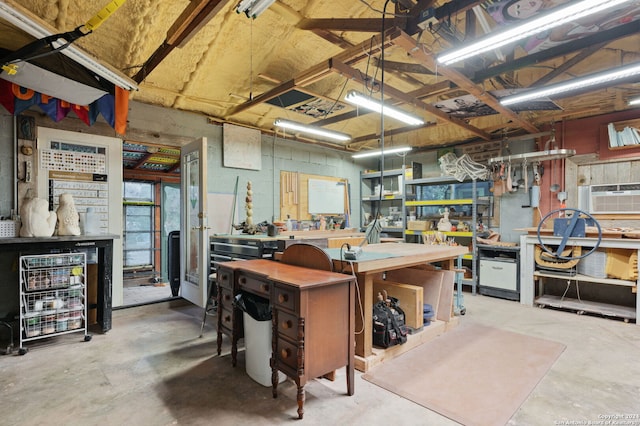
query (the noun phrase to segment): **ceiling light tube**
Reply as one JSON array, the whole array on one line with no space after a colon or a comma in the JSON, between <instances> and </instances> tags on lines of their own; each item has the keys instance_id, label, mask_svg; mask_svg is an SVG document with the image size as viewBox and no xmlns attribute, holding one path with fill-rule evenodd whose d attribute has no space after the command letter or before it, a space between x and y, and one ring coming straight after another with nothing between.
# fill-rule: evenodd
<instances>
[{"instance_id":1,"label":"ceiling light tube","mask_svg":"<svg viewBox=\"0 0 640 426\"><path fill-rule=\"evenodd\" d=\"M551 29L561 25L602 11L630 1L630 0L583 0L559 9L511 27L494 35L488 36L466 46L437 56L437 62L445 65L449 65L514 42Z\"/></svg>"},{"instance_id":2,"label":"ceiling light tube","mask_svg":"<svg viewBox=\"0 0 640 426\"><path fill-rule=\"evenodd\" d=\"M381 113L385 115L411 125L423 125L425 121L420 118L393 107L391 107L379 101L363 95L356 91L352 90L347 93L345 100L351 103L378 113Z\"/></svg>"},{"instance_id":3,"label":"ceiling light tube","mask_svg":"<svg viewBox=\"0 0 640 426\"><path fill-rule=\"evenodd\" d=\"M251 8L250 13L251 17L255 19L275 2L275 0L258 0Z\"/></svg>"},{"instance_id":4,"label":"ceiling light tube","mask_svg":"<svg viewBox=\"0 0 640 426\"><path fill-rule=\"evenodd\" d=\"M241 13L245 13L249 17L254 19L258 16L273 4L276 0L241 0L236 7L236 12L240 14Z\"/></svg>"},{"instance_id":5,"label":"ceiling light tube","mask_svg":"<svg viewBox=\"0 0 640 426\"><path fill-rule=\"evenodd\" d=\"M241 0L236 7L236 12L239 13L243 13L247 11L252 5L255 1L256 0Z\"/></svg>"},{"instance_id":6,"label":"ceiling light tube","mask_svg":"<svg viewBox=\"0 0 640 426\"><path fill-rule=\"evenodd\" d=\"M372 157L376 156L392 154L397 153L405 153L411 151L413 147L398 147L396 148L392 148L383 150L377 150L369 151L361 153L353 154L352 158L356 159L368 157Z\"/></svg>"},{"instance_id":7,"label":"ceiling light tube","mask_svg":"<svg viewBox=\"0 0 640 426\"><path fill-rule=\"evenodd\" d=\"M640 97L634 99L632 99L629 101L629 105L640 105Z\"/></svg>"},{"instance_id":8,"label":"ceiling light tube","mask_svg":"<svg viewBox=\"0 0 640 426\"><path fill-rule=\"evenodd\" d=\"M590 75L551 85L519 94L505 97L500 100L500 103L505 106L528 101L534 99L546 97L587 87L615 81L635 76L640 74L640 63L635 63L605 72Z\"/></svg>"},{"instance_id":9,"label":"ceiling light tube","mask_svg":"<svg viewBox=\"0 0 640 426\"><path fill-rule=\"evenodd\" d=\"M305 133L332 139L344 142L351 140L351 136L344 133L329 130L321 128L316 126L308 125L287 120L279 118L275 120L274 125L280 127Z\"/></svg>"},{"instance_id":10,"label":"ceiling light tube","mask_svg":"<svg viewBox=\"0 0 640 426\"><path fill-rule=\"evenodd\" d=\"M137 90L138 86L135 82L123 74L118 74L74 46L69 46L59 51L61 53L114 84L127 90ZM0 1L0 16L37 39L40 39L54 34L53 32L43 27L39 24L10 6ZM62 46L65 42L58 41L53 43L55 48Z\"/></svg>"}]
</instances>

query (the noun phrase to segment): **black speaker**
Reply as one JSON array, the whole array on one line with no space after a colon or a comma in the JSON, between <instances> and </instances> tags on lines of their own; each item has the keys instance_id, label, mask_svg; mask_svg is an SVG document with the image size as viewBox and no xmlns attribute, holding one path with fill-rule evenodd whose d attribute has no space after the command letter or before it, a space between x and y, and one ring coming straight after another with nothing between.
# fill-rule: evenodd
<instances>
[{"instance_id":1,"label":"black speaker","mask_svg":"<svg viewBox=\"0 0 640 426\"><path fill-rule=\"evenodd\" d=\"M180 282L180 231L173 231L168 234L168 276L171 288L172 294L175 298L179 294Z\"/></svg>"}]
</instances>

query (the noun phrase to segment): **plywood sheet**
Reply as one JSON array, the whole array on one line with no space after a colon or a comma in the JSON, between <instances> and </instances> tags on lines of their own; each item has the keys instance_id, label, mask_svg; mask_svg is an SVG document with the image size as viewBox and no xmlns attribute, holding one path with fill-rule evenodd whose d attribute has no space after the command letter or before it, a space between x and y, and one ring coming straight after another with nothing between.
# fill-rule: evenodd
<instances>
[{"instance_id":1,"label":"plywood sheet","mask_svg":"<svg viewBox=\"0 0 640 426\"><path fill-rule=\"evenodd\" d=\"M427 303L431 305L437 317L439 309L440 297L444 274L440 273L443 271L432 271L414 268L405 268L401 269L388 271L386 275L386 280L420 286L423 288L423 303Z\"/></svg>"},{"instance_id":2,"label":"plywood sheet","mask_svg":"<svg viewBox=\"0 0 640 426\"><path fill-rule=\"evenodd\" d=\"M377 294L386 289L388 296L392 296L398 299L401 308L405 313L405 324L410 327L415 329L419 329L423 327L423 287L385 280L374 280L373 284L374 296L374 300L376 300Z\"/></svg>"},{"instance_id":3,"label":"plywood sheet","mask_svg":"<svg viewBox=\"0 0 640 426\"><path fill-rule=\"evenodd\" d=\"M439 308L436 312L436 318L442 321L449 322L453 316L453 300L455 277L456 273L453 271L444 270L437 272L442 275L442 280L439 304Z\"/></svg>"}]
</instances>

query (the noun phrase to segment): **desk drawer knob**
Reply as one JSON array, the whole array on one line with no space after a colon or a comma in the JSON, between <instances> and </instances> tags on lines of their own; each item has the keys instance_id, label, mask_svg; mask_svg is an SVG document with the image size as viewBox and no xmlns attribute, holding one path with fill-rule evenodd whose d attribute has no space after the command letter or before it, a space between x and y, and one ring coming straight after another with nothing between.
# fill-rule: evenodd
<instances>
[{"instance_id":1,"label":"desk drawer knob","mask_svg":"<svg viewBox=\"0 0 640 426\"><path fill-rule=\"evenodd\" d=\"M288 320L284 321L283 320L282 327L284 330L289 329L293 327L292 321Z\"/></svg>"},{"instance_id":2,"label":"desk drawer knob","mask_svg":"<svg viewBox=\"0 0 640 426\"><path fill-rule=\"evenodd\" d=\"M269 285L267 284L261 284L260 286L260 290L264 292L269 292Z\"/></svg>"},{"instance_id":3,"label":"desk drawer knob","mask_svg":"<svg viewBox=\"0 0 640 426\"><path fill-rule=\"evenodd\" d=\"M231 301L231 296L229 294L225 294L224 297L224 301Z\"/></svg>"},{"instance_id":4,"label":"desk drawer knob","mask_svg":"<svg viewBox=\"0 0 640 426\"><path fill-rule=\"evenodd\" d=\"M247 281L245 277L241 277L239 280L240 283L242 284L246 284L246 280Z\"/></svg>"},{"instance_id":5,"label":"desk drawer knob","mask_svg":"<svg viewBox=\"0 0 640 426\"><path fill-rule=\"evenodd\" d=\"M225 323L230 323L231 321L231 317L230 315L226 315L223 319Z\"/></svg>"},{"instance_id":6,"label":"desk drawer knob","mask_svg":"<svg viewBox=\"0 0 640 426\"><path fill-rule=\"evenodd\" d=\"M278 299L279 303L284 303L288 302L289 298L290 297L286 294L282 294L282 293L278 295Z\"/></svg>"},{"instance_id":7,"label":"desk drawer knob","mask_svg":"<svg viewBox=\"0 0 640 426\"><path fill-rule=\"evenodd\" d=\"M281 357L282 359L286 359L291 356L291 352L290 349L286 348L281 350Z\"/></svg>"},{"instance_id":8,"label":"desk drawer knob","mask_svg":"<svg viewBox=\"0 0 640 426\"><path fill-rule=\"evenodd\" d=\"M228 281L229 279L228 275L223 275L225 274L221 275L221 281L224 282Z\"/></svg>"}]
</instances>

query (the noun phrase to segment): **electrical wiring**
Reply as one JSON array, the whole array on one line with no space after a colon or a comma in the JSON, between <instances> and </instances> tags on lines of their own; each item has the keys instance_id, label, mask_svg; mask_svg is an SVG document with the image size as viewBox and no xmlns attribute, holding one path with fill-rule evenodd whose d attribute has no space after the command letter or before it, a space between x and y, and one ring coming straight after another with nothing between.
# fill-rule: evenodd
<instances>
[{"instance_id":1,"label":"electrical wiring","mask_svg":"<svg viewBox=\"0 0 640 426\"><path fill-rule=\"evenodd\" d=\"M356 330L354 334L362 334L364 331L364 326L365 322L363 306L362 301L361 294L357 277L354 271L353 261L349 261L350 267L351 267L352 275L354 278L356 289L356 295L358 303L358 306L360 310L361 322L362 325L360 330Z\"/></svg>"},{"instance_id":2,"label":"electrical wiring","mask_svg":"<svg viewBox=\"0 0 640 426\"><path fill-rule=\"evenodd\" d=\"M405 14L400 14L390 13L386 12L386 2L383 11L376 9L367 2L364 0L360 0L360 2L364 4L371 10L377 13L381 13L383 16L388 15L394 17L406 17L409 15ZM408 9L405 11L409 11Z\"/></svg>"},{"instance_id":3,"label":"electrical wiring","mask_svg":"<svg viewBox=\"0 0 640 426\"><path fill-rule=\"evenodd\" d=\"M364 332L364 314L360 289L359 290L359 285L352 260L346 260L349 264L350 268L350 274L353 276L356 288L355 291L361 318L361 322L362 326L360 330L355 331L355 334L360 334ZM345 273L344 264L344 260L343 250L346 246L348 250L351 246L347 243L343 243L340 248L340 273Z\"/></svg>"}]
</instances>

